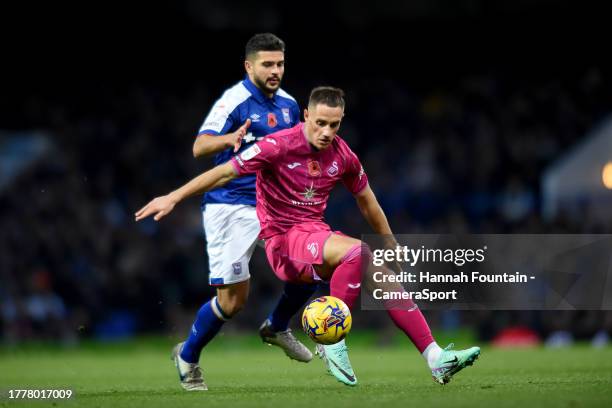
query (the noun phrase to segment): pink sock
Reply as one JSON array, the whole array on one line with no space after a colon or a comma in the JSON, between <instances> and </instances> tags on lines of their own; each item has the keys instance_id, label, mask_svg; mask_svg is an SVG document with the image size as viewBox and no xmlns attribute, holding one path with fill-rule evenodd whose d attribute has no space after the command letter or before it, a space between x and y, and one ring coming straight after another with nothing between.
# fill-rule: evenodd
<instances>
[{"instance_id":1,"label":"pink sock","mask_svg":"<svg viewBox=\"0 0 612 408\"><path fill-rule=\"evenodd\" d=\"M351 248L342 259L340 265L335 269L330 282L330 294L344 301L351 310L360 293L361 279L362 256L361 251L361 243Z\"/></svg>"},{"instance_id":2,"label":"pink sock","mask_svg":"<svg viewBox=\"0 0 612 408\"><path fill-rule=\"evenodd\" d=\"M387 311L389 315L398 328L399 328L409 337L421 354L434 340L429 327L423 315L415 304L414 307L410 309L388 309Z\"/></svg>"},{"instance_id":3,"label":"pink sock","mask_svg":"<svg viewBox=\"0 0 612 408\"><path fill-rule=\"evenodd\" d=\"M351 310L360 293L362 260L362 246L359 244L351 248L342 259L340 264L335 270L330 282L330 294L343 300ZM429 327L423 315L416 305L410 300L403 300L398 303L390 302L387 305L387 311L394 323L408 336L418 349L421 354L434 340Z\"/></svg>"},{"instance_id":4,"label":"pink sock","mask_svg":"<svg viewBox=\"0 0 612 408\"><path fill-rule=\"evenodd\" d=\"M408 336L421 354L431 344L435 342L430 329L422 313L416 304L410 299L403 299L391 300L386 301L384 305L389 315L397 327L401 330Z\"/></svg>"}]
</instances>

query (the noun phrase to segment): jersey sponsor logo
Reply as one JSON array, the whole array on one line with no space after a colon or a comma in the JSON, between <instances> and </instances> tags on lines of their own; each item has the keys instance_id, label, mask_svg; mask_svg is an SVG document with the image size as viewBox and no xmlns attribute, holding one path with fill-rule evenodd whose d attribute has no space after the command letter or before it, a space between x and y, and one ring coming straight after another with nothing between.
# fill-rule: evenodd
<instances>
[{"instance_id":1,"label":"jersey sponsor logo","mask_svg":"<svg viewBox=\"0 0 612 408\"><path fill-rule=\"evenodd\" d=\"M253 158L258 154L262 151L261 150L258 145L255 144L250 147L240 154L240 158L244 161L247 161Z\"/></svg>"},{"instance_id":2,"label":"jersey sponsor logo","mask_svg":"<svg viewBox=\"0 0 612 408\"><path fill-rule=\"evenodd\" d=\"M226 109L224 105L216 105L212 111L209 115L205 120L204 124L199 131L208 130L212 130L217 132L221 131L227 120L229 113Z\"/></svg>"},{"instance_id":3,"label":"jersey sponsor logo","mask_svg":"<svg viewBox=\"0 0 612 408\"><path fill-rule=\"evenodd\" d=\"M274 113L270 112L267 117L268 121L268 126L271 128L273 128L277 126L278 124L276 116Z\"/></svg>"},{"instance_id":4,"label":"jersey sponsor logo","mask_svg":"<svg viewBox=\"0 0 612 408\"><path fill-rule=\"evenodd\" d=\"M330 167L327 170L328 175L333 177L333 176L337 175L339 170L338 165L336 161L334 161Z\"/></svg>"},{"instance_id":5,"label":"jersey sponsor logo","mask_svg":"<svg viewBox=\"0 0 612 408\"><path fill-rule=\"evenodd\" d=\"M291 203L296 206L300 206L309 207L320 205L325 203L325 201L323 200L315 201L311 201L307 202L301 201L291 200Z\"/></svg>"},{"instance_id":6,"label":"jersey sponsor logo","mask_svg":"<svg viewBox=\"0 0 612 408\"><path fill-rule=\"evenodd\" d=\"M283 116L283 118L286 124L290 124L291 122L290 110L288 108L284 108L282 109L281 109Z\"/></svg>"},{"instance_id":7,"label":"jersey sponsor logo","mask_svg":"<svg viewBox=\"0 0 612 408\"><path fill-rule=\"evenodd\" d=\"M260 121L260 115L259 115L255 113L251 115L250 118L253 123L256 123Z\"/></svg>"},{"instance_id":8,"label":"jersey sponsor logo","mask_svg":"<svg viewBox=\"0 0 612 408\"><path fill-rule=\"evenodd\" d=\"M359 179L360 181L362 177L365 173L363 166L361 166L359 174Z\"/></svg>"},{"instance_id":9,"label":"jersey sponsor logo","mask_svg":"<svg viewBox=\"0 0 612 408\"><path fill-rule=\"evenodd\" d=\"M308 168L308 172L310 176L316 177L320 176L321 172L321 170L319 162L314 160L309 160L307 164Z\"/></svg>"},{"instance_id":10,"label":"jersey sponsor logo","mask_svg":"<svg viewBox=\"0 0 612 408\"><path fill-rule=\"evenodd\" d=\"M204 129L211 128L215 128L219 127L220 123L218 122L210 121L212 122L206 122L203 126L202 128Z\"/></svg>"},{"instance_id":11,"label":"jersey sponsor logo","mask_svg":"<svg viewBox=\"0 0 612 408\"><path fill-rule=\"evenodd\" d=\"M356 283L354 284L348 283L348 287L352 289L356 289L360 288L361 284L362 283Z\"/></svg>"},{"instance_id":12,"label":"jersey sponsor logo","mask_svg":"<svg viewBox=\"0 0 612 408\"><path fill-rule=\"evenodd\" d=\"M287 167L292 170L293 169L301 165L301 163L297 162L289 164L288 163Z\"/></svg>"},{"instance_id":13,"label":"jersey sponsor logo","mask_svg":"<svg viewBox=\"0 0 612 408\"><path fill-rule=\"evenodd\" d=\"M266 141L272 144L277 145L277 144L276 140L268 138L265 138Z\"/></svg>"},{"instance_id":14,"label":"jersey sponsor logo","mask_svg":"<svg viewBox=\"0 0 612 408\"><path fill-rule=\"evenodd\" d=\"M318 254L319 250L319 246L317 242L312 242L313 243L309 243L307 246L308 251L310 252L313 258L316 258Z\"/></svg>"},{"instance_id":15,"label":"jersey sponsor logo","mask_svg":"<svg viewBox=\"0 0 612 408\"><path fill-rule=\"evenodd\" d=\"M243 142L248 143L264 139L262 138L264 137L256 137L250 132L243 137Z\"/></svg>"},{"instance_id":16,"label":"jersey sponsor logo","mask_svg":"<svg viewBox=\"0 0 612 408\"><path fill-rule=\"evenodd\" d=\"M301 194L303 195L305 200L311 201L317 194L316 189L314 188L312 182L310 187L306 187L304 192Z\"/></svg>"}]
</instances>

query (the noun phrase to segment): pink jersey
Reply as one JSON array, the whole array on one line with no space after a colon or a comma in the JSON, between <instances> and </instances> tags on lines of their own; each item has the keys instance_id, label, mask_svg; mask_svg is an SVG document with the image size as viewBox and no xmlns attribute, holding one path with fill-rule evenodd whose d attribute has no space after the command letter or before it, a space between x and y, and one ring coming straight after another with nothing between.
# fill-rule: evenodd
<instances>
[{"instance_id":1,"label":"pink jersey","mask_svg":"<svg viewBox=\"0 0 612 408\"><path fill-rule=\"evenodd\" d=\"M358 194L368 185L367 177L358 158L341 138L336 136L329 148L317 151L309 144L303 131L302 123L292 128L271 134L230 160L238 174L243 175L253 173L257 174L256 185L257 213L261 226L261 238L266 239L286 231L296 224L308 222L322 222L330 192L337 182L341 180L352 194Z\"/></svg>"}]
</instances>

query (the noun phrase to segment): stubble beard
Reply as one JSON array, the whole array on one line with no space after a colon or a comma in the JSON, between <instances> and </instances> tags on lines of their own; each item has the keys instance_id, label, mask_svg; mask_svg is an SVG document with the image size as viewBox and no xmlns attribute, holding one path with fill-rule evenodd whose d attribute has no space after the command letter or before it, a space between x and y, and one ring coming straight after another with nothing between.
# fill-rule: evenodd
<instances>
[{"instance_id":1,"label":"stubble beard","mask_svg":"<svg viewBox=\"0 0 612 408\"><path fill-rule=\"evenodd\" d=\"M281 81L281 79L279 78L277 87L272 88L268 86L266 80L262 80L258 78L255 78L255 83L260 89L266 93L274 94L280 87Z\"/></svg>"}]
</instances>

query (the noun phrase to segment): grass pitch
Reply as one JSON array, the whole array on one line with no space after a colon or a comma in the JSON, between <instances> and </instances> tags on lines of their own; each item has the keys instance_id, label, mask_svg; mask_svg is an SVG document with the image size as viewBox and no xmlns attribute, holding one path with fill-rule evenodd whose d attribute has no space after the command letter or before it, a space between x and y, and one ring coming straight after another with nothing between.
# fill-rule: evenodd
<instances>
[{"instance_id":1,"label":"grass pitch","mask_svg":"<svg viewBox=\"0 0 612 408\"><path fill-rule=\"evenodd\" d=\"M390 346L376 346L373 340L357 336L353 342L349 341L350 355L360 384L353 389L345 386L326 374L322 363L317 359L308 364L290 361L278 349L263 345L254 337L234 337L225 335L216 339L202 356L205 379L211 391L200 393L186 393L179 387L176 371L169 358L172 340L142 340L110 345L88 344L72 350L32 346L0 350L0 407L30 406L69 407L232 407L322 407L329 408L352 407L507 407L571 407L612 406L612 348L598 350L585 346L556 350L537 349L523 350L501 350L484 347L481 357L475 364L458 374L449 385L441 386L434 383L422 359L410 343L403 339ZM8 400L6 391L11 388L28 389L71 388L76 396L71 400ZM462 349L473 344L457 344Z\"/></svg>"}]
</instances>

